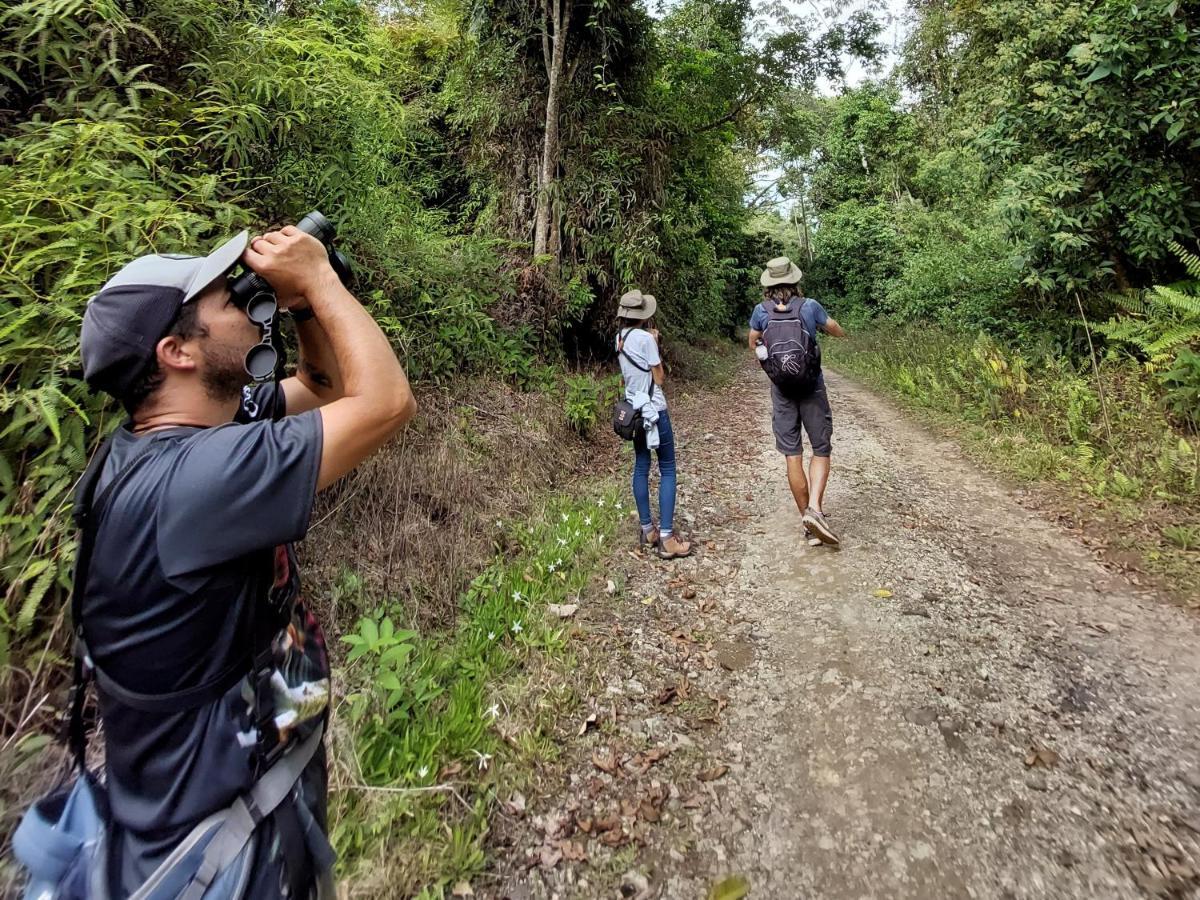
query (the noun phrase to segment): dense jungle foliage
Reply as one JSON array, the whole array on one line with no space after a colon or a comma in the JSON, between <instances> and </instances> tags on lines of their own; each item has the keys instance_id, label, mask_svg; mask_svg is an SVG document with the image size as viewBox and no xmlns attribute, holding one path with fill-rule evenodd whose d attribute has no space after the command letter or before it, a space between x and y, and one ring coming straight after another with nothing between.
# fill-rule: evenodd
<instances>
[{"instance_id":1,"label":"dense jungle foliage","mask_svg":"<svg viewBox=\"0 0 1200 900\"><path fill-rule=\"evenodd\" d=\"M980 424L1001 464L1022 474L1059 479L1120 507L1131 532L1144 528L1151 534L1141 547L1153 559L1173 550L1194 550L1200 533L1200 261L1196 256L1200 207L1200 5L1169 0L1093 2L919 0L911 4L908 36L893 74L821 101L801 96L780 161L802 235L809 234L807 292L822 299L858 332L847 348L831 348L837 364L935 411ZM1194 555L1174 560L1178 570L1196 569Z\"/></svg>"},{"instance_id":2,"label":"dense jungle foliage","mask_svg":"<svg viewBox=\"0 0 1200 900\"><path fill-rule=\"evenodd\" d=\"M129 257L146 251L198 251L237 229L293 220L316 206L333 218L358 270L357 290L390 334L419 384L482 372L531 386L549 383L544 363L598 346L608 333L614 296L636 284L664 298L662 324L681 338L728 329L744 306L748 276L767 248L747 229L748 149L740 124L788 90L810 89L818 76L836 76L845 51L870 55L875 26L866 16L811 34L799 20L764 26L748 1L680 3L658 20L633 2L535 3L437 0L402 6L340 0L277 3L260 0L36 0L3 6L0 16L0 391L0 562L5 600L0 616L0 663L23 662L46 643L34 624L58 613L74 550L65 528L71 486L96 438L116 423L117 412L89 394L78 378L77 335L85 300Z\"/></svg>"}]
</instances>

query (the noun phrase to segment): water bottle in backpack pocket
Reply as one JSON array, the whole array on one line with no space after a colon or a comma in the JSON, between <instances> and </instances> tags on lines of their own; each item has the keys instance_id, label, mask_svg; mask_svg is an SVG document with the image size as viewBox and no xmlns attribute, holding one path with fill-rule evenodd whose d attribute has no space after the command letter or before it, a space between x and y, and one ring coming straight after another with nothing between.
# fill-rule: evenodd
<instances>
[{"instance_id":1,"label":"water bottle in backpack pocket","mask_svg":"<svg viewBox=\"0 0 1200 900\"><path fill-rule=\"evenodd\" d=\"M804 301L794 296L781 308L771 301L764 301L762 305L769 318L762 333L762 341L766 351L766 359L760 359L760 364L772 382L789 396L804 396L815 390L821 371L820 348L815 335L809 329L800 314Z\"/></svg>"}]
</instances>

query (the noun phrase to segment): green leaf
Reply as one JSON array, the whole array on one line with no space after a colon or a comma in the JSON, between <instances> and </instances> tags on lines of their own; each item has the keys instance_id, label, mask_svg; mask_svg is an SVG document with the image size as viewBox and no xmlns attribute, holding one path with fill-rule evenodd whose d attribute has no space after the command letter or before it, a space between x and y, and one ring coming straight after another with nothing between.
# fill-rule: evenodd
<instances>
[{"instance_id":1,"label":"green leaf","mask_svg":"<svg viewBox=\"0 0 1200 900\"><path fill-rule=\"evenodd\" d=\"M367 618L363 618L360 623L359 631L370 648L374 648L379 642L379 634L378 627L374 620Z\"/></svg>"},{"instance_id":2,"label":"green leaf","mask_svg":"<svg viewBox=\"0 0 1200 900\"><path fill-rule=\"evenodd\" d=\"M395 672L389 671L385 671L380 674L377 680L378 685L386 690L393 691L401 691L401 683Z\"/></svg>"},{"instance_id":3,"label":"green leaf","mask_svg":"<svg viewBox=\"0 0 1200 900\"><path fill-rule=\"evenodd\" d=\"M712 886L708 894L708 900L741 900L748 895L750 888L748 880L741 875L728 877Z\"/></svg>"},{"instance_id":4,"label":"green leaf","mask_svg":"<svg viewBox=\"0 0 1200 900\"><path fill-rule=\"evenodd\" d=\"M413 649L413 645L405 643L394 646L387 650L380 658L380 665L394 665L407 659Z\"/></svg>"}]
</instances>

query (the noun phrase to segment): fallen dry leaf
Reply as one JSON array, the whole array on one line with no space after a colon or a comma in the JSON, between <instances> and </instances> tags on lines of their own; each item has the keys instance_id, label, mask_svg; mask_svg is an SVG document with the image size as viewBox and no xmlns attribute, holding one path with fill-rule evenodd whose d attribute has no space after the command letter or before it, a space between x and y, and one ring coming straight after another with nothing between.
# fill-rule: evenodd
<instances>
[{"instance_id":1,"label":"fallen dry leaf","mask_svg":"<svg viewBox=\"0 0 1200 900\"><path fill-rule=\"evenodd\" d=\"M1048 748L1043 747L1031 746L1024 760L1026 767L1036 767L1049 768L1057 764L1060 758L1058 753Z\"/></svg>"},{"instance_id":2,"label":"fallen dry leaf","mask_svg":"<svg viewBox=\"0 0 1200 900\"><path fill-rule=\"evenodd\" d=\"M881 588L873 591L873 596L877 598L884 599L889 598L893 596L893 592L885 588Z\"/></svg>"},{"instance_id":3,"label":"fallen dry leaf","mask_svg":"<svg viewBox=\"0 0 1200 900\"><path fill-rule=\"evenodd\" d=\"M659 810L654 804L647 800L643 800L638 807L638 815L645 821L649 823L657 823L660 819L661 815Z\"/></svg>"},{"instance_id":4,"label":"fallen dry leaf","mask_svg":"<svg viewBox=\"0 0 1200 900\"><path fill-rule=\"evenodd\" d=\"M625 835L620 829L615 829L604 832L599 838L600 842L605 845L611 847L616 847L625 842Z\"/></svg>"},{"instance_id":5,"label":"fallen dry leaf","mask_svg":"<svg viewBox=\"0 0 1200 900\"><path fill-rule=\"evenodd\" d=\"M547 608L549 612L558 617L564 619L573 616L578 610L578 604L547 604Z\"/></svg>"},{"instance_id":6,"label":"fallen dry leaf","mask_svg":"<svg viewBox=\"0 0 1200 900\"><path fill-rule=\"evenodd\" d=\"M655 747L647 751L637 753L630 762L629 766L638 774L645 774L653 764L663 759L670 753L670 749L666 747Z\"/></svg>"},{"instance_id":7,"label":"fallen dry leaf","mask_svg":"<svg viewBox=\"0 0 1200 900\"><path fill-rule=\"evenodd\" d=\"M577 819L576 822L577 828L582 832L586 834L591 834L594 827L594 821L590 818L586 817Z\"/></svg>"},{"instance_id":8,"label":"fallen dry leaf","mask_svg":"<svg viewBox=\"0 0 1200 900\"><path fill-rule=\"evenodd\" d=\"M655 697L655 702L660 705L664 705L670 703L676 699L678 691L675 686L666 686Z\"/></svg>"},{"instance_id":9,"label":"fallen dry leaf","mask_svg":"<svg viewBox=\"0 0 1200 900\"><path fill-rule=\"evenodd\" d=\"M607 816L598 818L594 821L593 826L595 833L601 833L611 831L620 827L620 818L615 815L609 815Z\"/></svg>"},{"instance_id":10,"label":"fallen dry leaf","mask_svg":"<svg viewBox=\"0 0 1200 900\"><path fill-rule=\"evenodd\" d=\"M683 599L688 600L692 600L697 596L697 592L695 588L690 586L683 591L682 595Z\"/></svg>"},{"instance_id":11,"label":"fallen dry leaf","mask_svg":"<svg viewBox=\"0 0 1200 900\"><path fill-rule=\"evenodd\" d=\"M619 764L616 752L611 748L603 748L594 752L592 756L592 761L595 766L602 771L611 774L616 772Z\"/></svg>"},{"instance_id":12,"label":"fallen dry leaf","mask_svg":"<svg viewBox=\"0 0 1200 900\"><path fill-rule=\"evenodd\" d=\"M525 813L526 809L526 800L521 793L515 793L510 799L502 804L503 808L510 816L519 817Z\"/></svg>"},{"instance_id":13,"label":"fallen dry leaf","mask_svg":"<svg viewBox=\"0 0 1200 900\"><path fill-rule=\"evenodd\" d=\"M552 869L560 862L563 857L562 852L553 846L547 845L543 845L539 850L538 864L545 869Z\"/></svg>"},{"instance_id":14,"label":"fallen dry leaf","mask_svg":"<svg viewBox=\"0 0 1200 900\"><path fill-rule=\"evenodd\" d=\"M703 771L697 775L698 779L702 781L711 781L719 779L725 775L730 770L727 765L721 764Z\"/></svg>"},{"instance_id":15,"label":"fallen dry leaf","mask_svg":"<svg viewBox=\"0 0 1200 900\"><path fill-rule=\"evenodd\" d=\"M459 881L454 886L451 893L452 897L471 897L475 896L474 892L468 881Z\"/></svg>"},{"instance_id":16,"label":"fallen dry leaf","mask_svg":"<svg viewBox=\"0 0 1200 900\"><path fill-rule=\"evenodd\" d=\"M439 774L439 780L444 780L462 772L463 768L463 765L459 760L444 767Z\"/></svg>"},{"instance_id":17,"label":"fallen dry leaf","mask_svg":"<svg viewBox=\"0 0 1200 900\"><path fill-rule=\"evenodd\" d=\"M557 845L562 854L562 858L571 862L577 862L586 860L587 856L584 846L580 843L572 841L562 841Z\"/></svg>"},{"instance_id":18,"label":"fallen dry leaf","mask_svg":"<svg viewBox=\"0 0 1200 900\"><path fill-rule=\"evenodd\" d=\"M590 730L598 727L598 715L595 713L590 713L581 725L577 733L581 736L585 734Z\"/></svg>"}]
</instances>

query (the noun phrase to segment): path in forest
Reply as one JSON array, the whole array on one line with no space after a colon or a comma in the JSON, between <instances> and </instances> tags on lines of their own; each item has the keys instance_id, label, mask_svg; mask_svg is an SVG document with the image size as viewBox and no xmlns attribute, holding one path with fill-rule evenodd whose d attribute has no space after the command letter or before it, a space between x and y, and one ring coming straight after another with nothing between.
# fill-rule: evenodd
<instances>
[{"instance_id":1,"label":"path in forest","mask_svg":"<svg viewBox=\"0 0 1200 900\"><path fill-rule=\"evenodd\" d=\"M702 543L695 559L669 564L621 553L625 575L617 597L594 597L580 616L595 680L587 689L600 726L579 738L566 730L567 764L508 838L521 865L483 894L505 897L702 897L725 876L745 877L755 898L999 898L1196 896L1200 886L1200 618L1104 569L1077 540L1020 506L1013 491L873 394L830 372L827 377L835 417L834 468L826 505L844 539L841 551L807 547L771 438L766 381L748 365L727 391L677 404L672 417L680 443L681 505Z\"/></svg>"}]
</instances>

